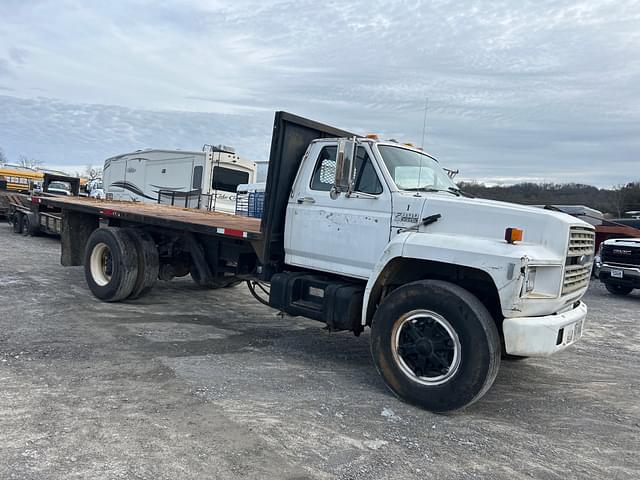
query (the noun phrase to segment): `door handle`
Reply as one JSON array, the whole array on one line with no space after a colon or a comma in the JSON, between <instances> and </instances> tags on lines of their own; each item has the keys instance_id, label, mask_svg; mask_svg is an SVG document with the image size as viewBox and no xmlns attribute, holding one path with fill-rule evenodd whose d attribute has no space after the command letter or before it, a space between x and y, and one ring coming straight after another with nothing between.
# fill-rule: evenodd
<instances>
[{"instance_id":1,"label":"door handle","mask_svg":"<svg viewBox=\"0 0 640 480\"><path fill-rule=\"evenodd\" d=\"M297 199L297 203L301 204L303 203L307 203L311 204L315 203L315 199L312 197L308 197L300 197Z\"/></svg>"}]
</instances>

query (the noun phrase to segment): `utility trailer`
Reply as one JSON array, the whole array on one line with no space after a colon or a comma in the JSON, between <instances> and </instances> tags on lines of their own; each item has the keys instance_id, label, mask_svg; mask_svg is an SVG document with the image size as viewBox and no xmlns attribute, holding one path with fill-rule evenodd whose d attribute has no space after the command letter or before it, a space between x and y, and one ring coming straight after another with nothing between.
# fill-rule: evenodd
<instances>
[{"instance_id":1,"label":"utility trailer","mask_svg":"<svg viewBox=\"0 0 640 480\"><path fill-rule=\"evenodd\" d=\"M0 189L0 217L5 217L11 224L11 205L25 205L29 201L29 196L21 193L4 190Z\"/></svg>"},{"instance_id":2,"label":"utility trailer","mask_svg":"<svg viewBox=\"0 0 640 480\"><path fill-rule=\"evenodd\" d=\"M33 236L39 234L60 235L62 231L62 214L60 209L52 205L44 204L40 200L49 196L65 195L63 198L68 198L67 195L78 197L80 188L80 179L76 177L71 177L64 175L44 173L42 187L42 191L34 193L29 196L24 195L17 201L11 202L9 206L9 222L12 223L14 233Z\"/></svg>"},{"instance_id":3,"label":"utility trailer","mask_svg":"<svg viewBox=\"0 0 640 480\"><path fill-rule=\"evenodd\" d=\"M190 274L197 284L207 288L225 287L246 280L257 299L257 284L269 295L261 301L288 314L305 316L325 323L331 331L348 330L358 335L369 326L372 355L376 366L388 387L399 397L434 412L459 410L481 398L494 382L502 359L552 355L575 343L581 337L588 308L581 300L588 286L594 254L594 226L562 213L466 197L434 158L410 146L358 135L284 112L275 115L262 219L170 206L80 198L42 197L41 202L62 212L62 265L84 265L86 282L94 295L105 302L137 298L149 291L157 280Z\"/></svg>"}]
</instances>

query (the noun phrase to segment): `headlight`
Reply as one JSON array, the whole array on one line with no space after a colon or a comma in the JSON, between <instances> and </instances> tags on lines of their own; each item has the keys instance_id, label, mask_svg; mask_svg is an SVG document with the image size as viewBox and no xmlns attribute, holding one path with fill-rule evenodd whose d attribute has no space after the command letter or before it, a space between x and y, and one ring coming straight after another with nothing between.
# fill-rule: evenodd
<instances>
[{"instance_id":1,"label":"headlight","mask_svg":"<svg viewBox=\"0 0 640 480\"><path fill-rule=\"evenodd\" d=\"M521 293L521 297L534 299L555 298L560 294L563 278L563 266L559 265L540 265L530 266L525 267Z\"/></svg>"},{"instance_id":2,"label":"headlight","mask_svg":"<svg viewBox=\"0 0 640 480\"><path fill-rule=\"evenodd\" d=\"M528 293L533 291L535 287L536 271L537 271L536 267L530 267L526 270L524 283L525 285L525 292Z\"/></svg>"}]
</instances>

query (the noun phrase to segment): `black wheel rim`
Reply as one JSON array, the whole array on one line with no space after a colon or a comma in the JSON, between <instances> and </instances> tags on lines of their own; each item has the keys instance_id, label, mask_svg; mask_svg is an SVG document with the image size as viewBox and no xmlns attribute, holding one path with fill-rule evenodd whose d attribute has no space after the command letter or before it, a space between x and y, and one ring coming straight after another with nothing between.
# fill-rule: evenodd
<instances>
[{"instance_id":1,"label":"black wheel rim","mask_svg":"<svg viewBox=\"0 0 640 480\"><path fill-rule=\"evenodd\" d=\"M392 349L394 357L403 373L413 380L421 384L432 385L442 384L450 379L458 370L461 358L461 346L457 334L449 322L443 317L435 312L424 310L408 312L396 322L392 334Z\"/></svg>"}]
</instances>

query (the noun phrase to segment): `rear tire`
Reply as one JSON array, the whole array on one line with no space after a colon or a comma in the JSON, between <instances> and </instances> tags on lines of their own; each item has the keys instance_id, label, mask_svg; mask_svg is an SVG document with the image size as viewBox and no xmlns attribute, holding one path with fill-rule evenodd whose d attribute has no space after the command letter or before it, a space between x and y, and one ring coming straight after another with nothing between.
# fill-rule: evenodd
<instances>
[{"instance_id":1,"label":"rear tire","mask_svg":"<svg viewBox=\"0 0 640 480\"><path fill-rule=\"evenodd\" d=\"M614 295L623 296L627 295L631 293L633 289L633 287L631 287L620 285L608 283L605 283L605 287L610 293Z\"/></svg>"},{"instance_id":2,"label":"rear tire","mask_svg":"<svg viewBox=\"0 0 640 480\"><path fill-rule=\"evenodd\" d=\"M23 222L22 220L23 214L19 213L15 213L13 217L13 232L19 234L23 233L22 232L23 226Z\"/></svg>"},{"instance_id":3,"label":"rear tire","mask_svg":"<svg viewBox=\"0 0 640 480\"><path fill-rule=\"evenodd\" d=\"M456 285L443 281L426 280L410 283L398 288L382 301L373 318L371 338L371 348L374 361L387 386L402 399L433 412L449 412L465 408L483 396L493 384L499 368L501 351L499 335L494 321L484 305L471 293Z\"/></svg>"},{"instance_id":4,"label":"rear tire","mask_svg":"<svg viewBox=\"0 0 640 480\"><path fill-rule=\"evenodd\" d=\"M22 234L25 236L35 236L38 232L38 226L36 222L36 215L32 213L23 214L22 223Z\"/></svg>"},{"instance_id":5,"label":"rear tire","mask_svg":"<svg viewBox=\"0 0 640 480\"><path fill-rule=\"evenodd\" d=\"M30 222L29 215L25 214L24 213L21 220L22 224L21 228L21 232L23 236L28 236L30 231Z\"/></svg>"},{"instance_id":6,"label":"rear tire","mask_svg":"<svg viewBox=\"0 0 640 480\"><path fill-rule=\"evenodd\" d=\"M88 239L85 251L84 266L86 280L90 289L95 296L103 301L114 302L127 298L132 292L136 284L138 273L138 256L135 244L130 235L123 229L111 227L103 227L95 230Z\"/></svg>"},{"instance_id":7,"label":"rear tire","mask_svg":"<svg viewBox=\"0 0 640 480\"><path fill-rule=\"evenodd\" d=\"M138 271L134 287L128 298L133 299L146 295L153 287L158 279L159 269L159 257L157 247L152 237L146 231L130 228L125 229L125 231L130 237L136 249L138 261Z\"/></svg>"}]
</instances>

